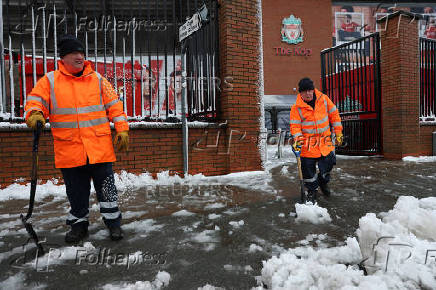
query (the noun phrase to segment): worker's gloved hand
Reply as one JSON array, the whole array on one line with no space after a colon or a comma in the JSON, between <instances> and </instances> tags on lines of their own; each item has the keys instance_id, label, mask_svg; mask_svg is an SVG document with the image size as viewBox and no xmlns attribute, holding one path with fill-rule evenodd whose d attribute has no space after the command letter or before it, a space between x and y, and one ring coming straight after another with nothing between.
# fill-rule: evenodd
<instances>
[{"instance_id":1,"label":"worker's gloved hand","mask_svg":"<svg viewBox=\"0 0 436 290\"><path fill-rule=\"evenodd\" d=\"M343 134L341 133L337 133L336 136L335 144L338 146L341 146L343 143Z\"/></svg>"},{"instance_id":2,"label":"worker's gloved hand","mask_svg":"<svg viewBox=\"0 0 436 290\"><path fill-rule=\"evenodd\" d=\"M39 120L42 124L42 126L43 128L45 124L45 120L41 112L39 111L32 111L26 121L27 126L32 129L35 130L37 129L37 123Z\"/></svg>"},{"instance_id":3,"label":"worker's gloved hand","mask_svg":"<svg viewBox=\"0 0 436 290\"><path fill-rule=\"evenodd\" d=\"M122 132L117 132L115 137L114 140L114 146L116 147L117 151L123 152L124 151L128 151L129 140L128 131L120 131Z\"/></svg>"},{"instance_id":4,"label":"worker's gloved hand","mask_svg":"<svg viewBox=\"0 0 436 290\"><path fill-rule=\"evenodd\" d=\"M292 145L292 146L295 152L296 151L301 151L301 147L303 146L304 142L303 140L295 140L293 144Z\"/></svg>"}]
</instances>

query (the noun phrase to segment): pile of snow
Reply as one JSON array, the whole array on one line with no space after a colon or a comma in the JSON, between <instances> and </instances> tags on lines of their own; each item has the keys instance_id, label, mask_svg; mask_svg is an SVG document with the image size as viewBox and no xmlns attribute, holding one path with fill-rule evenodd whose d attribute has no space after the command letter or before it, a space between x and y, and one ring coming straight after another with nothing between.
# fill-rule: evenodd
<instances>
[{"instance_id":1,"label":"pile of snow","mask_svg":"<svg viewBox=\"0 0 436 290\"><path fill-rule=\"evenodd\" d=\"M52 196L57 200L66 199L65 186L57 184L57 178L52 180L48 180L45 184L41 184L37 185L36 193L35 197L35 201L40 201L47 197ZM30 193L30 183L23 185L16 183L14 183L3 189L0 189L0 202L12 199L29 199Z\"/></svg>"},{"instance_id":2,"label":"pile of snow","mask_svg":"<svg viewBox=\"0 0 436 290\"><path fill-rule=\"evenodd\" d=\"M248 251L249 253L253 253L257 251L263 251L263 248L262 247L255 244L251 244Z\"/></svg>"},{"instance_id":3,"label":"pile of snow","mask_svg":"<svg viewBox=\"0 0 436 290\"><path fill-rule=\"evenodd\" d=\"M170 279L171 278L169 273L164 271L159 271L156 276L155 280L153 282L145 281L138 281L134 283L126 283L126 282L118 285L108 284L105 285L101 288L104 290L140 290L138 289L145 290L157 290L162 288L168 286Z\"/></svg>"},{"instance_id":4,"label":"pile of snow","mask_svg":"<svg viewBox=\"0 0 436 290\"><path fill-rule=\"evenodd\" d=\"M318 206L317 203L314 204L310 202L305 203L307 204L302 204L296 203L295 206L297 216L296 221L297 222L307 222L315 224L320 224L327 223L331 222L331 218L327 210L327 209Z\"/></svg>"},{"instance_id":5,"label":"pile of snow","mask_svg":"<svg viewBox=\"0 0 436 290\"><path fill-rule=\"evenodd\" d=\"M436 230L433 225L436 217L436 197L420 199L408 196L399 198L394 208L388 212L381 214L381 218L377 218L375 214L369 213L359 220L359 228L356 232L359 242L354 238L347 238L345 246L315 250L311 247L300 247L284 251L278 256L273 256L269 261L264 261L260 280L270 289L342 289L436 289ZM367 274L358 266L362 261Z\"/></svg>"},{"instance_id":6,"label":"pile of snow","mask_svg":"<svg viewBox=\"0 0 436 290\"><path fill-rule=\"evenodd\" d=\"M411 156L407 156L402 158L403 161L416 162L436 162L436 156L423 156L415 157Z\"/></svg>"}]
</instances>

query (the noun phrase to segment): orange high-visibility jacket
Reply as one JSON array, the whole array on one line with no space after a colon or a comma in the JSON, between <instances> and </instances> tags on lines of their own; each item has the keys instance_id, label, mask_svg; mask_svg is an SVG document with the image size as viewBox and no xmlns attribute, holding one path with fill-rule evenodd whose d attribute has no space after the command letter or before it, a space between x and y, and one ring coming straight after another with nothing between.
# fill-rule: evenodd
<instances>
[{"instance_id":1,"label":"orange high-visibility jacket","mask_svg":"<svg viewBox=\"0 0 436 290\"><path fill-rule=\"evenodd\" d=\"M334 150L331 137L331 127L336 134L342 132L342 125L338 110L331 100L326 95L322 94L319 90L315 89L316 100L314 109L303 100L300 94L297 97L296 103L292 106L290 114L290 127L291 133L294 139L304 141L301 152L302 157L316 158L327 155Z\"/></svg>"},{"instance_id":2,"label":"orange high-visibility jacket","mask_svg":"<svg viewBox=\"0 0 436 290\"><path fill-rule=\"evenodd\" d=\"M117 132L128 130L127 117L123 110L123 105L110 83L97 72L92 69L89 61L85 61L83 74L77 77L69 73L60 61L58 63L59 69L48 73L40 79L27 97L24 116L27 119L32 111L41 111L46 119L48 116L54 141L55 163L56 168L68 168L86 165L88 156L90 164L106 162L112 162L116 160L111 136L110 121L114 123Z\"/></svg>"}]
</instances>

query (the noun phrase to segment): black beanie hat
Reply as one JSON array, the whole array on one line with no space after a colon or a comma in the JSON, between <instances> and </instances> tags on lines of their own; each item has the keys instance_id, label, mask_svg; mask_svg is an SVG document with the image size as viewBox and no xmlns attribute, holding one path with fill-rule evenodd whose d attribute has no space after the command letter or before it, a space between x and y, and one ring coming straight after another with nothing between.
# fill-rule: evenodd
<instances>
[{"instance_id":1,"label":"black beanie hat","mask_svg":"<svg viewBox=\"0 0 436 290\"><path fill-rule=\"evenodd\" d=\"M58 45L59 49L59 53L61 58L70 53L75 52L79 52L84 53L85 51L83 44L75 37L73 35L67 34L61 37Z\"/></svg>"},{"instance_id":2,"label":"black beanie hat","mask_svg":"<svg viewBox=\"0 0 436 290\"><path fill-rule=\"evenodd\" d=\"M307 77L300 80L298 85L299 87L299 92L301 92L309 90L314 90L314 86L313 82L309 77L308 79Z\"/></svg>"}]
</instances>

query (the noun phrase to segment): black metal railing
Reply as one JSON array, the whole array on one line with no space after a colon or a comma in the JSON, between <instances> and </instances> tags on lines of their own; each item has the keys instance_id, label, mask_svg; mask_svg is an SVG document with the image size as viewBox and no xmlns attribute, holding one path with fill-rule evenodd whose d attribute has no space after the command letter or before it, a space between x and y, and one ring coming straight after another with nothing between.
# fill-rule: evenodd
<instances>
[{"instance_id":1,"label":"black metal railing","mask_svg":"<svg viewBox=\"0 0 436 290\"><path fill-rule=\"evenodd\" d=\"M428 119L435 120L436 100L436 75L435 71L436 67L436 40L429 39L425 38L419 38L420 52L420 119L424 121Z\"/></svg>"},{"instance_id":2,"label":"black metal railing","mask_svg":"<svg viewBox=\"0 0 436 290\"><path fill-rule=\"evenodd\" d=\"M64 1L60 0L37 0L33 1L17 0L3 1L3 39L0 39L0 51L4 51L0 59L1 90L0 107L0 119L14 121L22 121L24 105L28 94L38 80L47 72L56 69L59 58L57 51L57 42L60 36L66 33L76 35L86 46L85 58L92 62L93 68L104 76L111 82L123 101L125 110L130 120L161 121L177 122L181 116L181 93L182 87L181 46L179 40L179 27L204 4L207 6L209 20L190 41L192 47L185 70L188 76L187 100L187 116L189 120L213 121L216 117L216 110L220 90L217 86L218 68L218 5L216 0L201 1L197 0L138 0L134 1L96 0L87 1L83 0Z\"/></svg>"},{"instance_id":3,"label":"black metal railing","mask_svg":"<svg viewBox=\"0 0 436 290\"><path fill-rule=\"evenodd\" d=\"M380 41L378 32L344 44L321 51L321 74L322 88L323 92L329 96L336 105L339 110L342 121L347 146L338 149L337 152L345 154L356 154L371 155L381 153L382 148L381 129L381 94L380 71Z\"/></svg>"}]
</instances>

